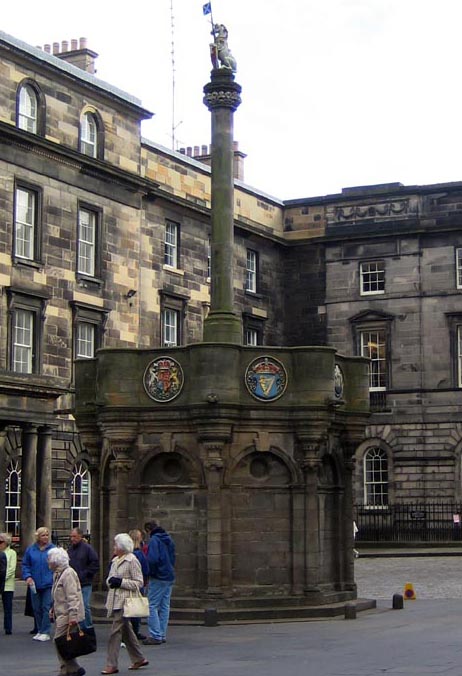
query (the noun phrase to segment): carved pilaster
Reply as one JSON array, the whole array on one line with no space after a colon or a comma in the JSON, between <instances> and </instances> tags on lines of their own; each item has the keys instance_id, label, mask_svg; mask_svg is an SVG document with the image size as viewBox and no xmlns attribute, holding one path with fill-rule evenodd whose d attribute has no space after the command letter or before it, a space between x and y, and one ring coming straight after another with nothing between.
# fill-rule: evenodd
<instances>
[{"instance_id":1,"label":"carved pilaster","mask_svg":"<svg viewBox=\"0 0 462 676\"><path fill-rule=\"evenodd\" d=\"M223 439L208 440L202 441L202 446L205 453L204 466L207 488L207 540L206 545L207 575L207 595L215 597L223 595L223 531L222 495L221 490L224 466L223 453L225 443Z\"/></svg>"}]
</instances>

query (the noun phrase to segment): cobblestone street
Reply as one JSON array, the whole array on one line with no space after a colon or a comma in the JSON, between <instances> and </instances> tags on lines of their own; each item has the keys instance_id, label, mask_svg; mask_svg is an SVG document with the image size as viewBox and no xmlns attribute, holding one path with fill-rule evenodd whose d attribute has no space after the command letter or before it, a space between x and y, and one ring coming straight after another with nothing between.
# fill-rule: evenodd
<instances>
[{"instance_id":1,"label":"cobblestone street","mask_svg":"<svg viewBox=\"0 0 462 676\"><path fill-rule=\"evenodd\" d=\"M355 559L355 576L358 589L358 597L364 598L391 599L394 593L403 593L405 583L413 583L417 599L462 599L462 556L389 557L371 557Z\"/></svg>"}]
</instances>

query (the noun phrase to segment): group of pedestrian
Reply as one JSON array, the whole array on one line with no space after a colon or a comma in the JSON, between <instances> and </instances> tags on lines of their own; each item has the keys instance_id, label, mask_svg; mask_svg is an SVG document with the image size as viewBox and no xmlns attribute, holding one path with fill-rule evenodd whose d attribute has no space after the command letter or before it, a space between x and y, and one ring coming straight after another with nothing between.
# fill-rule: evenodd
<instances>
[{"instance_id":1,"label":"group of pedestrian","mask_svg":"<svg viewBox=\"0 0 462 676\"><path fill-rule=\"evenodd\" d=\"M146 542L140 529L118 534L114 537L113 555L106 581L108 589L106 604L107 615L112 621L107 651L107 662L101 674L118 674L118 661L121 644L126 648L132 663L129 670L137 670L149 664L140 645L160 645L166 642L172 588L175 580L175 545L171 536L155 520L145 524ZM22 562L22 578L26 581L35 621L33 640L43 642L51 640L51 622L55 623L54 640L60 638L78 625L83 631L92 630L91 597L93 580L100 568L99 558L93 547L87 542L81 529L76 528L71 531L68 551L51 543L49 528L39 527L35 534L35 542L26 549ZM0 590L3 602L5 635L12 634L12 608L17 554L11 546L11 536L0 532ZM147 594L149 604L148 637L140 633L141 618L124 617L124 603L127 598ZM57 648L61 676L83 676L86 670L74 659L65 659Z\"/></svg>"}]
</instances>

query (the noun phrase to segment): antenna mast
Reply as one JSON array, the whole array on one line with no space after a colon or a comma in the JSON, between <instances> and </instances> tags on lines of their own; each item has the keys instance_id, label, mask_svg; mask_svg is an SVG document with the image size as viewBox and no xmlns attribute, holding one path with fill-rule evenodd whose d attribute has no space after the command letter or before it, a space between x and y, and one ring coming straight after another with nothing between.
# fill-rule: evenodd
<instances>
[{"instance_id":1,"label":"antenna mast","mask_svg":"<svg viewBox=\"0 0 462 676\"><path fill-rule=\"evenodd\" d=\"M172 150L175 150L175 132L176 128L175 121L175 45L174 36L175 38L174 29L174 17L173 0L170 0L171 31L171 53L172 75L172 109L171 132L171 138Z\"/></svg>"}]
</instances>

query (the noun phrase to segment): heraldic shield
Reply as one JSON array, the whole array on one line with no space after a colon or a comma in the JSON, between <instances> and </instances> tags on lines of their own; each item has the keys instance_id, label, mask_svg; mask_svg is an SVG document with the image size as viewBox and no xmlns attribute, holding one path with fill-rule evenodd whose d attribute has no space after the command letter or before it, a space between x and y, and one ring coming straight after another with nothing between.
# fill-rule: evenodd
<instances>
[{"instance_id":1,"label":"heraldic shield","mask_svg":"<svg viewBox=\"0 0 462 676\"><path fill-rule=\"evenodd\" d=\"M183 386L184 380L184 375L180 364L172 358L167 356L162 356L152 361L147 367L144 374L144 387L146 392L151 398L157 402L169 402L179 395Z\"/></svg>"},{"instance_id":2,"label":"heraldic shield","mask_svg":"<svg viewBox=\"0 0 462 676\"><path fill-rule=\"evenodd\" d=\"M252 396L262 401L273 401L283 395L287 386L287 373L282 363L275 359L269 356L263 356L253 360L246 369L245 382L248 390Z\"/></svg>"}]
</instances>

